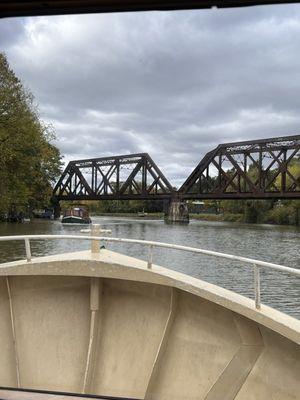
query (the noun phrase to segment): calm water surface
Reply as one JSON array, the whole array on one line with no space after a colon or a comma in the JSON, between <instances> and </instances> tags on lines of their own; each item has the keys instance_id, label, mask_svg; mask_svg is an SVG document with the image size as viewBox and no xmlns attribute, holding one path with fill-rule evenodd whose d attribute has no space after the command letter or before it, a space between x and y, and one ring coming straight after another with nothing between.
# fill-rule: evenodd
<instances>
[{"instance_id":1,"label":"calm water surface","mask_svg":"<svg viewBox=\"0 0 300 400\"><path fill-rule=\"evenodd\" d=\"M189 225L167 225L161 220L126 219L107 217L93 217L93 223L100 223L103 228L111 229L113 237L133 238L160 241L213 250L272 262L300 269L300 228L291 227L260 225L252 225L216 222L191 221ZM235 291L253 298L253 275L252 268L237 262L199 255L164 249L154 249L154 262ZM273 271L263 271L261 276L262 296L262 302L281 310L300 319L300 278ZM25 224L0 224L0 235L45 234L80 234L81 226L67 226L58 221L50 221L36 220ZM31 243L33 256L39 256L89 248L89 243L82 241L53 240L48 242L40 241ZM0 242L0 263L25 257L24 242ZM118 244L107 244L107 248L143 259L147 259L148 249L138 245Z\"/></svg>"}]
</instances>

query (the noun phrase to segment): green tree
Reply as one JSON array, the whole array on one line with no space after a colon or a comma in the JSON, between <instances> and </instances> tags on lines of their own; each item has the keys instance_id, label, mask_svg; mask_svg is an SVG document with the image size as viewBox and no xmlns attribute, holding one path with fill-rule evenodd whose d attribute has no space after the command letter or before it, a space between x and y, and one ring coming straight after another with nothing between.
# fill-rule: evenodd
<instances>
[{"instance_id":1,"label":"green tree","mask_svg":"<svg viewBox=\"0 0 300 400\"><path fill-rule=\"evenodd\" d=\"M6 56L0 52L0 213L6 212L15 205L19 209L39 207L47 204L51 195L53 183L60 172L61 164L61 159L59 151L52 142L55 137L53 130L42 122L39 117L33 96L30 91L26 90L9 65Z\"/></svg>"},{"instance_id":2,"label":"green tree","mask_svg":"<svg viewBox=\"0 0 300 400\"><path fill-rule=\"evenodd\" d=\"M287 168L288 172L286 174L286 190L289 191L298 191L300 188L300 156L293 158L289 163ZM276 179L276 185L279 190L281 190L282 186L282 184L281 175L278 175Z\"/></svg>"}]
</instances>

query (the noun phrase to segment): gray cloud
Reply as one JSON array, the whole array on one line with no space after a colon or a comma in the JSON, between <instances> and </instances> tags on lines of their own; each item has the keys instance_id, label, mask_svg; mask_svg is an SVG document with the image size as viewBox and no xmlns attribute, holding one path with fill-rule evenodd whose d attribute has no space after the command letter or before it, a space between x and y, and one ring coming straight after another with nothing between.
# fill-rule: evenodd
<instances>
[{"instance_id":1,"label":"gray cloud","mask_svg":"<svg viewBox=\"0 0 300 400\"><path fill-rule=\"evenodd\" d=\"M65 155L65 160L142 151L149 152L173 183L180 184L206 152L222 142L298 133L300 124L300 5L288 5L219 10L173 12L49 17L6 20L0 21L0 46L6 53L13 68L35 95L40 107L41 117L54 125L58 139L57 144Z\"/></svg>"},{"instance_id":2,"label":"gray cloud","mask_svg":"<svg viewBox=\"0 0 300 400\"><path fill-rule=\"evenodd\" d=\"M22 19L17 19L13 20L8 18L9 19L2 19L0 23L0 48L6 50L4 49L14 45L14 43L20 39L24 32L24 25L25 21Z\"/></svg>"}]
</instances>

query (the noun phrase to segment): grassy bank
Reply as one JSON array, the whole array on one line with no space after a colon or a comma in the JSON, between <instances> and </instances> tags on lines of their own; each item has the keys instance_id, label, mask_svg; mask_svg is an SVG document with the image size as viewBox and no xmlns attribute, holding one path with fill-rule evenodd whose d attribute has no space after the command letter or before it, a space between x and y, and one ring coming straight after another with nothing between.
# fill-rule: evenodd
<instances>
[{"instance_id":1,"label":"grassy bank","mask_svg":"<svg viewBox=\"0 0 300 400\"><path fill-rule=\"evenodd\" d=\"M221 214L202 213L198 214L190 213L190 220L208 221L217 222L228 222L251 223L245 219L245 215L241 213L219 213ZM265 215L263 219L256 222L257 223L262 223L278 225L296 225L294 219L294 215L286 210L280 210L280 212L272 210L272 211ZM98 216L122 218L131 218L143 220L164 220L164 213L157 212L155 213L149 213L145 216L142 217L137 214L139 213L126 213L122 212L118 213L103 213L95 212L91 215ZM284 212L284 218L281 216ZM276 217L280 214L280 218Z\"/></svg>"},{"instance_id":2,"label":"grassy bank","mask_svg":"<svg viewBox=\"0 0 300 400\"><path fill-rule=\"evenodd\" d=\"M132 218L136 218L148 220L155 219L163 219L164 217L164 213L149 213L145 216L142 217L137 214L139 213L122 213L124 212L118 213L101 213L97 212L99 213L93 213L90 215L98 216L113 217Z\"/></svg>"},{"instance_id":3,"label":"grassy bank","mask_svg":"<svg viewBox=\"0 0 300 400\"><path fill-rule=\"evenodd\" d=\"M147 220L158 219L156 220L164 219L164 213L149 213L145 216L141 217L136 213L93 213L92 216L116 217L125 218L137 218L143 220ZM190 219L198 220L213 221L224 221L223 215L221 214L215 215L217 214L196 214L190 213Z\"/></svg>"},{"instance_id":4,"label":"grassy bank","mask_svg":"<svg viewBox=\"0 0 300 400\"><path fill-rule=\"evenodd\" d=\"M204 214L206 213L197 214L189 213L190 219L198 220L211 221L217 221L219 222L224 220L224 219L222 214Z\"/></svg>"}]
</instances>

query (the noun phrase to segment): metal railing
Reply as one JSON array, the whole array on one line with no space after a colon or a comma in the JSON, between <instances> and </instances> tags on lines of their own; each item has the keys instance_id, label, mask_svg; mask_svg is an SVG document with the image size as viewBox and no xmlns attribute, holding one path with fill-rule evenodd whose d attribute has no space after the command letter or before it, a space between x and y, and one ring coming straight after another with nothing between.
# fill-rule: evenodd
<instances>
[{"instance_id":1,"label":"metal railing","mask_svg":"<svg viewBox=\"0 0 300 400\"><path fill-rule=\"evenodd\" d=\"M151 270L153 261L153 252L154 248L164 248L183 251L198 254L202 254L230 260L239 261L243 263L252 265L254 274L254 282L255 308L259 310L261 305L260 273L261 269L270 269L286 273L300 277L300 269L288 267L277 264L239 256L191 247L167 243L152 241L134 239L118 238L114 238L94 235L92 230L92 236L74 235L33 235L11 236L0 236L0 242L9 241L25 241L25 247L27 263L32 261L31 253L30 240L66 239L73 240L86 240L91 241L91 249L92 253L96 253L100 252L99 241L106 242L112 242L136 244L148 246L149 250L148 255L148 259L146 262L146 268Z\"/></svg>"}]
</instances>

